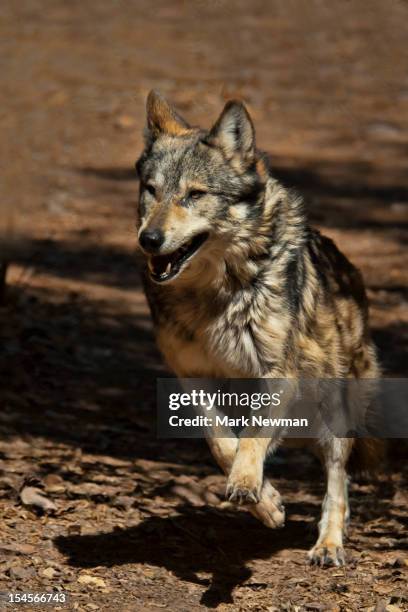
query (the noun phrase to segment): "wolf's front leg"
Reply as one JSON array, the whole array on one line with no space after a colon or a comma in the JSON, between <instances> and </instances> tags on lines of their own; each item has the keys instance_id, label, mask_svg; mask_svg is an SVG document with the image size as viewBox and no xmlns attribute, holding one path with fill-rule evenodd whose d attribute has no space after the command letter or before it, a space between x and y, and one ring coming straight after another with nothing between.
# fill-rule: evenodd
<instances>
[{"instance_id":1,"label":"wolf's front leg","mask_svg":"<svg viewBox=\"0 0 408 612\"><path fill-rule=\"evenodd\" d=\"M285 520L285 513L280 494L267 480L262 480L257 502L255 504L253 499L247 506L248 510L267 527L272 528L283 527ZM237 456L238 444L239 440L228 425L223 425L220 424L208 426L206 433L206 440L215 459L227 476L230 474L232 466L236 463ZM206 406L200 405L197 409L200 414L205 414ZM218 412L215 407L214 414L213 423L217 422L215 416ZM262 459L261 476L263 469L263 461Z\"/></svg>"},{"instance_id":2,"label":"wolf's front leg","mask_svg":"<svg viewBox=\"0 0 408 612\"><path fill-rule=\"evenodd\" d=\"M265 482L263 475L264 463L268 450L275 450L284 433L284 429L274 429L272 439L270 430L262 426L254 426L248 425L241 434L238 444L237 450L229 476L227 486L227 495L231 501L235 501L239 503L258 504L261 500L261 493L265 495ZM295 396L297 389L296 379L288 378L279 383L285 390L284 396L277 406L270 405L267 414L272 415L276 418L285 416L292 400ZM283 526L284 519L283 508L280 501L280 495L278 502L276 496L277 492L270 484L266 483L270 488L269 493L281 514ZM275 388L278 371L270 374L271 393ZM264 380L267 385L268 380Z\"/></svg>"},{"instance_id":3,"label":"wolf's front leg","mask_svg":"<svg viewBox=\"0 0 408 612\"><path fill-rule=\"evenodd\" d=\"M310 562L322 565L344 565L345 559L343 545L343 536L346 530L349 513L348 503L346 466L353 443L353 439L345 439L335 438L325 443L323 450L323 457L327 475L327 489L322 508L322 515L319 524L319 536L317 542L308 554Z\"/></svg>"},{"instance_id":4,"label":"wolf's front leg","mask_svg":"<svg viewBox=\"0 0 408 612\"><path fill-rule=\"evenodd\" d=\"M239 440L237 452L229 475L227 486L227 495L231 501L236 501L240 503L257 503L260 499L260 495L263 483L263 476L264 462L270 442L270 438L243 438Z\"/></svg>"},{"instance_id":5,"label":"wolf's front leg","mask_svg":"<svg viewBox=\"0 0 408 612\"><path fill-rule=\"evenodd\" d=\"M253 515L265 525L270 528L276 528L284 526L285 516L284 509L279 492L272 486L268 480L262 480L260 486L257 500L251 500L247 507ZM231 477L231 469L237 457L238 439L235 437L228 437L224 438L218 437L209 437L207 441L214 457L225 473ZM249 501L241 496L241 502ZM230 483L230 477L227 482Z\"/></svg>"}]
</instances>

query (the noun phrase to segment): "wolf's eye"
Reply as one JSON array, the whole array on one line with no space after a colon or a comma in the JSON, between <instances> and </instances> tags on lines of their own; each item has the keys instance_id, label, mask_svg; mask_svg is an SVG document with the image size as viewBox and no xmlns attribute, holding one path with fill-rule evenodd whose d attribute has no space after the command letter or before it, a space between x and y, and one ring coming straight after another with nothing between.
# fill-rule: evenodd
<instances>
[{"instance_id":1,"label":"wolf's eye","mask_svg":"<svg viewBox=\"0 0 408 612\"><path fill-rule=\"evenodd\" d=\"M191 190L188 195L188 198L194 200L198 200L206 194L206 192L202 190Z\"/></svg>"},{"instance_id":2,"label":"wolf's eye","mask_svg":"<svg viewBox=\"0 0 408 612\"><path fill-rule=\"evenodd\" d=\"M146 190L150 195L154 196L156 195L156 191L154 186L148 183L149 184L145 184L145 188Z\"/></svg>"}]
</instances>

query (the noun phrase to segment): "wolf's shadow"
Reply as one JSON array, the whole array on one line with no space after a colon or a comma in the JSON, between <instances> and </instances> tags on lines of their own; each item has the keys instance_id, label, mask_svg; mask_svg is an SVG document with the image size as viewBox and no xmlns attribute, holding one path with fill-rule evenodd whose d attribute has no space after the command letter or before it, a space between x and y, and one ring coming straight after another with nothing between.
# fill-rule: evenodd
<instances>
[{"instance_id":1,"label":"wolf's shadow","mask_svg":"<svg viewBox=\"0 0 408 612\"><path fill-rule=\"evenodd\" d=\"M288 521L284 529L269 530L248 515L227 512L208 507L204 509L184 505L177 508L178 515L171 517L149 517L137 526L125 529L116 529L110 533L90 535L60 536L55 541L57 548L68 557L70 564L80 567L110 566L131 563L144 563L169 570L182 580L208 587L202 595L201 604L215 609L220 603L231 603L233 589L249 579L252 573L246 564L249 560L270 558L280 550L290 547L308 549L313 543L314 530L310 523L302 520ZM302 504L302 514L316 515L316 507ZM211 580L197 576L202 572L211 574Z\"/></svg>"}]
</instances>

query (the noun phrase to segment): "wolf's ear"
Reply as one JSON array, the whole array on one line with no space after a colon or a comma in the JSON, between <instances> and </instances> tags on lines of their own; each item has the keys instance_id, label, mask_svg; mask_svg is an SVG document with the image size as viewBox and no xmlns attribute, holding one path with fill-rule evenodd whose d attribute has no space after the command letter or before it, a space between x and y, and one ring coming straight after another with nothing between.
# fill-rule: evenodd
<instances>
[{"instance_id":1,"label":"wolf's ear","mask_svg":"<svg viewBox=\"0 0 408 612\"><path fill-rule=\"evenodd\" d=\"M242 102L232 100L227 102L220 116L211 130L207 141L220 147L228 159L236 157L250 164L253 161L255 153L255 131L252 121L246 108Z\"/></svg>"},{"instance_id":2,"label":"wolf's ear","mask_svg":"<svg viewBox=\"0 0 408 612\"><path fill-rule=\"evenodd\" d=\"M147 98L146 110L147 112L147 135L148 139L155 139L161 134L167 134L175 136L179 136L188 132L190 127L158 92L151 90Z\"/></svg>"}]
</instances>

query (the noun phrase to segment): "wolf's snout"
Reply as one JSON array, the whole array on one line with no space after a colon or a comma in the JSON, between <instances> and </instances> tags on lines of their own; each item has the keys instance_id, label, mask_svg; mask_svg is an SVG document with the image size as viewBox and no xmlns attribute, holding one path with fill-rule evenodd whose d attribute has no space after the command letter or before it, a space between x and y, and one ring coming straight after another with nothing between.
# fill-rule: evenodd
<instances>
[{"instance_id":1,"label":"wolf's snout","mask_svg":"<svg viewBox=\"0 0 408 612\"><path fill-rule=\"evenodd\" d=\"M156 253L162 245L164 241L164 235L162 231L158 229L153 229L151 230L145 230L140 233L139 240L140 244L145 251L152 253Z\"/></svg>"}]
</instances>

